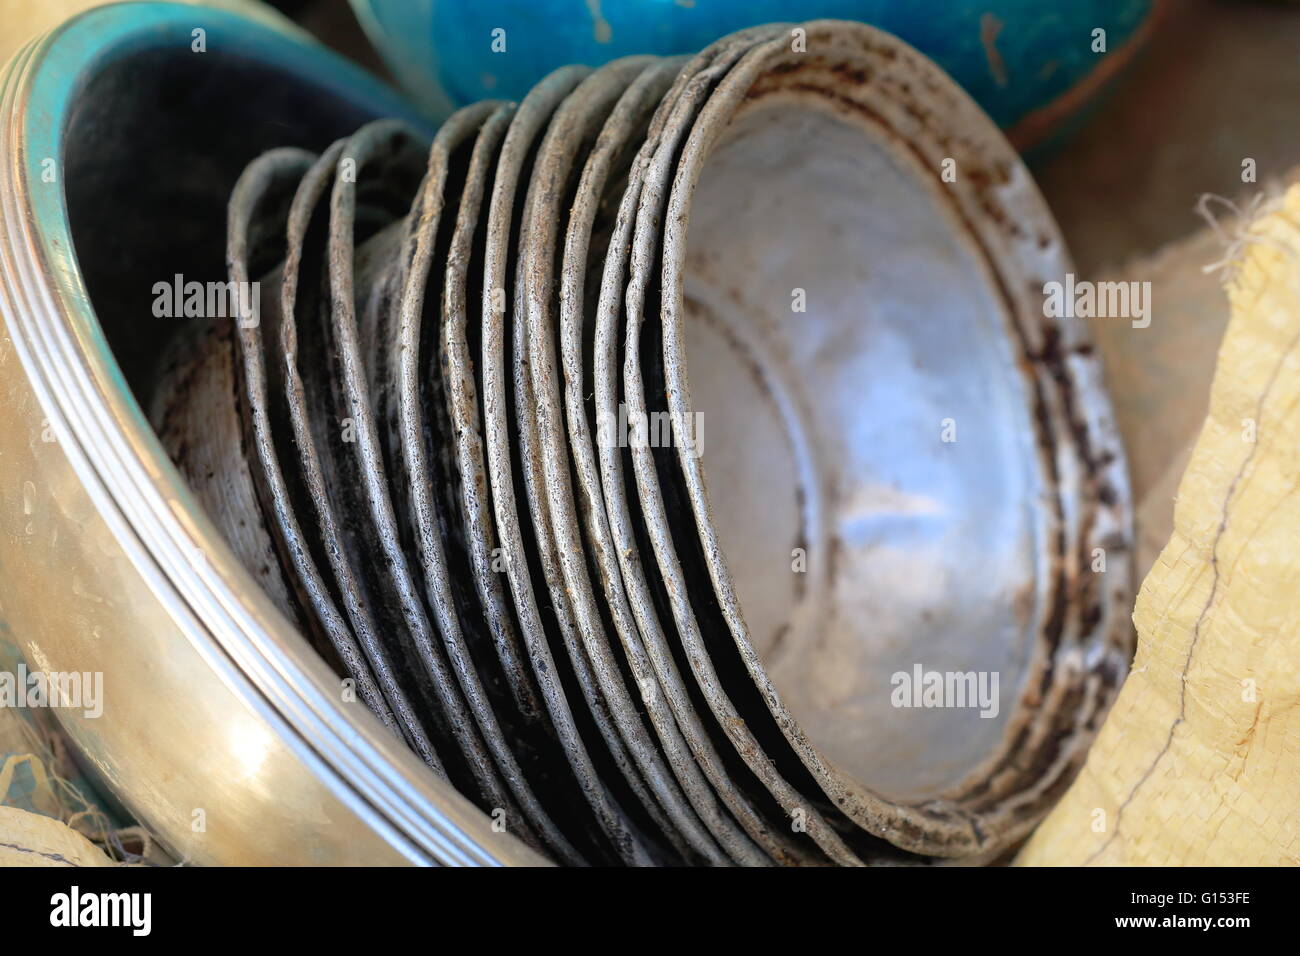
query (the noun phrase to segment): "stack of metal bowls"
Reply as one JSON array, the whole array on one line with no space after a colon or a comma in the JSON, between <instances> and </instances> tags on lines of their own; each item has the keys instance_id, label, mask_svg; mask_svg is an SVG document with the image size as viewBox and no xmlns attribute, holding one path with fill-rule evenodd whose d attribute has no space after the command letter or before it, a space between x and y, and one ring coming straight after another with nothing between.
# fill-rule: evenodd
<instances>
[{"instance_id":1,"label":"stack of metal bowls","mask_svg":"<svg viewBox=\"0 0 1300 956\"><path fill-rule=\"evenodd\" d=\"M68 717L74 737L123 799L191 859L384 860L728 865L995 862L1013 849L1070 783L1128 665L1131 527L1123 457L1084 326L1044 316L1044 288L1070 271L1060 238L1023 165L982 112L934 65L902 42L861 24L827 21L746 29L685 60L636 57L553 72L518 103L484 102L458 111L433 135L320 52L219 14L202 14L223 37L242 38L228 73L166 46L193 28L194 13L152 5L89 15L54 38L54 53L79 54L86 24L119 29L121 57L175 81L119 99L118 128L92 139L85 91L55 90L59 133L2 143L20 204L6 240L7 390L54 423L58 451L6 437L5 466L62 474L73 504L40 499L63 542L33 531L25 553L92 564L99 602L75 639L53 633L74 614L3 587L3 610L29 659L109 663L109 732ZM208 279L223 240L233 310L200 308L153 337L134 324L142 279ZM65 157L65 222L44 220L31 147ZM159 98L182 101L153 134L156 170L125 145ZM219 776L221 841L182 825ZM213 117L252 134L218 151L183 139ZM163 738L186 735L149 767L131 748L149 713ZM147 195L156 216L127 229L115 214ZM21 118L33 95L30 67L4 107ZM162 211L184 201L203 211L187 229ZM256 97L274 61L284 93ZM19 556L7 527L0 580Z\"/></svg>"}]
</instances>

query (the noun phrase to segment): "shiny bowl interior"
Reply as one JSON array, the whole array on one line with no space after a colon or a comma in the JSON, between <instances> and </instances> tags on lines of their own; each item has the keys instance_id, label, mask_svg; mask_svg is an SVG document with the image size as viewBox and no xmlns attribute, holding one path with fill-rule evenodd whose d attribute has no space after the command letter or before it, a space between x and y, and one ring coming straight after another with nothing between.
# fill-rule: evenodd
<instances>
[{"instance_id":1,"label":"shiny bowl interior","mask_svg":"<svg viewBox=\"0 0 1300 956\"><path fill-rule=\"evenodd\" d=\"M513 837L493 833L487 817L431 775L359 705L340 693L338 680L241 567L164 454L142 413L158 380L160 359L187 319L157 315L160 283L225 281L225 217L230 190L247 161L274 145L320 148L377 116L421 121L398 96L295 31L212 10L141 2L91 10L24 49L5 71L3 112L4 282L0 295L6 326L3 389L14 417L2 441L7 478L33 490L27 510L41 509L26 547L9 540L0 556L0 603L11 638L32 667L104 671L108 689L102 718L58 712L68 734L98 778L182 859L207 863L474 863L537 862ZM29 440L42 427L58 437L43 448Z\"/></svg>"},{"instance_id":2,"label":"shiny bowl interior","mask_svg":"<svg viewBox=\"0 0 1300 956\"><path fill-rule=\"evenodd\" d=\"M755 645L788 705L821 748L846 771L894 800L917 800L959 782L1000 740L1010 705L990 719L973 720L965 709L910 710L891 706L891 675L922 663L927 670L997 672L1008 696L1023 682L1045 589L1039 555L1050 548L1037 503L1050 492L1031 453L1032 402L1004 326L1006 319L980 250L963 239L938 185L903 149L824 110L770 103L739 118L711 157L693 202L687 282L687 345L714 514ZM807 310L794 312L796 291L802 290Z\"/></svg>"}]
</instances>

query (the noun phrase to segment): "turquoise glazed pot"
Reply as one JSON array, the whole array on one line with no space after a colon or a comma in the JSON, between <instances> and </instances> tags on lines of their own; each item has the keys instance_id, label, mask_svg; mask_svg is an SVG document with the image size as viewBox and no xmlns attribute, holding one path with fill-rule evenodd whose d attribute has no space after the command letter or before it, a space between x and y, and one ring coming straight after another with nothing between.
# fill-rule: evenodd
<instances>
[{"instance_id":1,"label":"turquoise glazed pot","mask_svg":"<svg viewBox=\"0 0 1300 956\"><path fill-rule=\"evenodd\" d=\"M352 0L357 15L403 86L436 119L454 107L485 98L519 99L544 75L565 63L599 64L634 53L673 54L693 52L733 30L760 23L829 18L860 20L895 34L938 62L1023 149L1052 137L1128 62L1148 31L1160 0L908 0L503 0ZM1105 50L1094 52L1096 30L1105 30Z\"/></svg>"}]
</instances>

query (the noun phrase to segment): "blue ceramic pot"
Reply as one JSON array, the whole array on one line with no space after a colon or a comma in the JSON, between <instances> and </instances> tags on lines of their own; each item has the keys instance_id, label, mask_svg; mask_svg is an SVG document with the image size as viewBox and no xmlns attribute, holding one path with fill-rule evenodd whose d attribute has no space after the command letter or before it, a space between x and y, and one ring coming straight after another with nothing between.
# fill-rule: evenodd
<instances>
[{"instance_id":1,"label":"blue ceramic pot","mask_svg":"<svg viewBox=\"0 0 1300 956\"><path fill-rule=\"evenodd\" d=\"M860 20L896 34L936 61L967 90L1022 149L1055 134L1127 62L1145 34L1160 0L913 0L475 0L352 0L356 13L403 86L437 119L458 105L486 98L520 99L546 72L570 62L597 65L631 53L675 54L693 52L731 31L759 23L831 18ZM1105 51L1094 51L1096 29L1105 31Z\"/></svg>"}]
</instances>

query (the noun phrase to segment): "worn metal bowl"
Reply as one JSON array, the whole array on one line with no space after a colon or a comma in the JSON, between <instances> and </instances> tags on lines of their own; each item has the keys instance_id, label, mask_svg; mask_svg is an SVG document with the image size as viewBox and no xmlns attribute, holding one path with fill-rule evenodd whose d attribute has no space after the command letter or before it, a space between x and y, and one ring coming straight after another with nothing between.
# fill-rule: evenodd
<instances>
[{"instance_id":1,"label":"worn metal bowl","mask_svg":"<svg viewBox=\"0 0 1300 956\"><path fill-rule=\"evenodd\" d=\"M127 807L187 862L240 864L531 863L539 859L429 771L361 705L340 692L340 682L236 559L160 447L141 410L151 399L160 357L188 320L168 314L172 283L224 281L225 202L240 172L253 157L272 147L297 146L316 151L378 116L411 117L407 105L364 74L302 38L221 12L162 4L133 4L91 10L23 49L5 70L0 105L0 314L0 390L8 413L0 438L4 509L0 530L0 615L5 635L34 669L104 673L103 716L60 709L61 722L86 762Z\"/></svg>"},{"instance_id":2,"label":"worn metal bowl","mask_svg":"<svg viewBox=\"0 0 1300 956\"><path fill-rule=\"evenodd\" d=\"M636 629L621 625L618 637L643 670L637 680L647 705L668 706L701 773L736 822L732 823L706 803L704 815L732 859L747 865L766 864L780 855L779 843L729 771L715 740L727 746L719 729L697 710L654 607L654 601L640 561L622 488L620 451L597 421L589 421L586 399L596 383L586 368L613 361L614 348L596 349L596 333L588 313L594 311L599 274L588 259L609 240L608 190L616 190L629 168L654 111L682 68L680 60L665 60L645 70L627 89L607 118L573 186L573 202L564 237L558 301L558 361L547 357L554 330L547 334L545 299L541 315L544 334L532 337L533 369L553 368L552 383L563 382L564 424L558 427L558 394L538 402L539 426L554 471L555 441L542 418L551 419L550 429L561 428L560 442L567 438L584 540L578 543L575 530L556 529L569 536L561 551L588 558L596 569L605 609L612 619L633 617ZM597 441L607 439L600 452L619 473L608 484L619 491L618 510L606 508L597 454Z\"/></svg>"},{"instance_id":3,"label":"worn metal bowl","mask_svg":"<svg viewBox=\"0 0 1300 956\"><path fill-rule=\"evenodd\" d=\"M731 638L706 644L724 674L748 673L777 733L764 746L776 758L792 750L835 807L865 830L917 853L959 857L995 852L1020 840L1068 783L1124 673L1131 650L1130 507L1119 437L1083 327L1045 317L1044 291L1071 269L1063 245L1027 172L981 111L929 61L887 34L860 25L826 21L804 24L806 52L782 37L748 51L699 106L678 103L645 165L628 287L626 395L638 413L666 408L675 429L669 448L637 448L638 484L662 572L690 596L678 617L714 607L713 629ZM974 676L990 699L927 702L898 688L927 674ZM756 728L764 726L752 704L744 715Z\"/></svg>"},{"instance_id":4,"label":"worn metal bowl","mask_svg":"<svg viewBox=\"0 0 1300 956\"><path fill-rule=\"evenodd\" d=\"M468 605L476 595L479 604L465 615L467 625L473 620L496 648L505 681L529 680L541 702L531 704L525 724L539 731L546 747L534 751L576 815L590 821L589 830L602 834L597 850L631 863L647 859L643 845L604 786L580 728L582 707L571 707L564 689L566 661L553 654L536 622L536 609L522 604L517 614L495 558L501 553L489 495L478 396L483 366L480 349L471 346L481 338L481 323L474 318L475 299L493 300L482 294L481 277L487 250L477 240L487 237L492 194L521 173L519 115L526 130L548 110L535 100L517 111L515 104L496 105L473 148L458 206L432 214L441 162L435 150L415 221L421 225L414 235L401 307L403 452L409 463L417 523L429 524L433 502L417 503L440 491L450 522L458 528L460 585ZM430 270L439 218L454 214L456 219L445 246L445 270ZM427 297L435 327L422 333ZM473 108L465 107L443 126L453 126ZM434 441L428 441L425 422L433 422ZM436 529L431 526L420 537L431 537ZM512 534L505 525L500 535Z\"/></svg>"},{"instance_id":5,"label":"worn metal bowl","mask_svg":"<svg viewBox=\"0 0 1300 956\"><path fill-rule=\"evenodd\" d=\"M561 372L556 345L559 302L554 298L560 242L572 188L578 189L579 163L588 150L628 134L631 118L618 114L617 107L648 76L653 88L665 91L677 64L650 58L629 58L611 62L596 72L561 106L542 144L529 192L529 229L520 236L524 313L515 320L526 324L527 364L532 376L537 450L542 463L544 491L554 546L585 648L608 672L617 673L618 654L626 661L629 681L605 695L612 705L625 711L622 724L640 728L637 709L643 709L681 792L665 791L659 796L690 848L708 862L764 862L763 855L724 810L687 743L668 697L660 691L658 678L629 604L606 575L591 573L579 523L579 512L586 514L598 493L589 493L581 506L576 499L561 404ZM607 599L603 604L598 595L598 584Z\"/></svg>"},{"instance_id":6,"label":"worn metal bowl","mask_svg":"<svg viewBox=\"0 0 1300 956\"><path fill-rule=\"evenodd\" d=\"M554 555L559 574L548 580L554 601L568 599L578 634L614 720L641 773L683 844L700 858L716 863L729 859L713 838L730 832L710 788L697 768L663 696L645 691L645 681L655 681L629 610L616 608L608 629L597 602L578 528L558 394L558 365L554 348L553 297L558 237L575 164L593 143L614 105L638 75L653 64L651 58L632 57L613 61L591 74L559 107L539 147L528 190L519 242L519 310L514 317L512 367L524 370L530 380L516 384L521 459L539 478L528 482L530 512L544 551ZM643 724L639 710L643 708L653 733ZM627 663L627 676L620 672L620 655Z\"/></svg>"}]
</instances>

